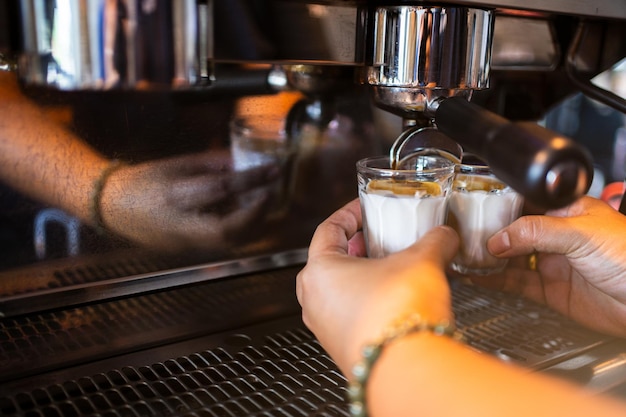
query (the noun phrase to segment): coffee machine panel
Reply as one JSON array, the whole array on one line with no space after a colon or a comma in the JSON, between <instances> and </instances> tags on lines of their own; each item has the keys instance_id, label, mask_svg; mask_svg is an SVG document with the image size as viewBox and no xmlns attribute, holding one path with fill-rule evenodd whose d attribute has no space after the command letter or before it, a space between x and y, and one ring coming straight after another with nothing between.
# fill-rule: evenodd
<instances>
[{"instance_id":1,"label":"coffee machine panel","mask_svg":"<svg viewBox=\"0 0 626 417\"><path fill-rule=\"evenodd\" d=\"M269 0L223 11L225 4L216 1L152 2L137 1L123 2L92 1L69 6L68 2L23 0L21 6L23 50L19 58L20 74L26 82L65 90L162 89L201 91L206 94L260 94L292 89L317 94L319 90L345 82L368 86L373 104L403 118L403 126L432 125L461 144L465 150L482 156L502 178L538 207L553 208L568 204L588 190L593 176L592 160L585 150L564 136L537 126L534 121L551 105L576 89L623 111L625 100L590 83L591 77L607 69L626 55L624 24L626 9L624 1L578 2L554 1L531 2L463 1L441 4L418 1L321 1ZM245 71L245 64L269 64L264 70ZM532 98L518 98L520 90L531 91ZM513 82L518 84L517 93L509 90Z\"/></svg>"},{"instance_id":2,"label":"coffee machine panel","mask_svg":"<svg viewBox=\"0 0 626 417\"><path fill-rule=\"evenodd\" d=\"M626 0L455 0L448 2L395 0L16 0L0 3L0 70L17 71L25 91L73 100L74 126L81 115L94 125L90 132L119 155L116 145L128 145L136 136L146 140L135 149L145 161L158 139L167 158L182 149L192 154L217 136L226 147L230 134L214 127L228 125L233 100L297 94L300 99L287 109L290 134L308 133L306 152L319 154L327 169L312 165L310 181L298 187L300 208L290 223L275 223L267 236L247 228L244 242L212 253L163 253L127 244L83 246L77 255L43 259L0 270L0 414L14 417L42 415L348 415L347 381L303 323L293 280L306 262L309 237L318 221L305 215L320 204L338 204L331 196L341 181L356 195L355 166L324 156L365 142L373 130L340 112L346 108L377 123L381 114L392 119L401 135L417 127L435 128L488 161L497 174L519 190L529 201L545 208L563 206L585 192L591 179L590 155L579 144L536 123L554 105L574 93L582 93L626 114L624 100L591 80L626 57ZM542 304L450 278L455 320L470 346L495 358L574 381L595 390L625 396L626 341L587 330ZM11 205L0 228L22 222ZM13 242L1 248L4 262L22 247ZM122 121L123 141L108 120ZM283 242L282 237L296 234L303 240ZM8 200L0 187L0 203Z\"/></svg>"}]
</instances>

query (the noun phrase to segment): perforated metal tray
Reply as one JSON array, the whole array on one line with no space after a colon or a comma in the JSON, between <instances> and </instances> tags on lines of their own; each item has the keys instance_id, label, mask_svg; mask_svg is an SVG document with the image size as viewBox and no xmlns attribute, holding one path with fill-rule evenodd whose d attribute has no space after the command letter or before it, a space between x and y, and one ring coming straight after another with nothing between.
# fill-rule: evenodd
<instances>
[{"instance_id":1,"label":"perforated metal tray","mask_svg":"<svg viewBox=\"0 0 626 417\"><path fill-rule=\"evenodd\" d=\"M168 285L163 290L112 298L105 297L83 304L0 319L0 416L170 416L347 416L345 380L300 319L300 312L295 295L295 276L303 264L297 263L256 272L243 271L219 278L209 276L206 281L196 280L186 285ZM461 330L475 349L536 370L546 369L614 341L610 338L586 330L545 307L517 297L490 291L458 281L453 281L453 307ZM177 278L184 271L174 270L171 277ZM197 273L206 265L187 271Z\"/></svg>"}]
</instances>

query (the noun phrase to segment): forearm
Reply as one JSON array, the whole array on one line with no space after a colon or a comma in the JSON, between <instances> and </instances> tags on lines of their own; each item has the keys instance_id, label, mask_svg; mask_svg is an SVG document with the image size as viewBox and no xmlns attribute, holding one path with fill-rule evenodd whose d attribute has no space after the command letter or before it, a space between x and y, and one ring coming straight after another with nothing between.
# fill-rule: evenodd
<instances>
[{"instance_id":1,"label":"forearm","mask_svg":"<svg viewBox=\"0 0 626 417\"><path fill-rule=\"evenodd\" d=\"M8 185L33 198L63 209L85 221L90 222L90 204L94 185L101 173L108 163L107 159L96 152L61 124L49 119L41 109L21 94L13 74L0 72L0 179Z\"/></svg>"},{"instance_id":2,"label":"forearm","mask_svg":"<svg viewBox=\"0 0 626 417\"><path fill-rule=\"evenodd\" d=\"M412 335L388 345L373 369L367 389L368 407L372 417L393 416L479 416L483 417L550 416L579 416L600 415L604 417L625 415L626 407L616 401L601 397L591 398L591 394L565 382L513 366L506 365L486 355L477 353L462 345L447 338L425 333Z\"/></svg>"}]
</instances>

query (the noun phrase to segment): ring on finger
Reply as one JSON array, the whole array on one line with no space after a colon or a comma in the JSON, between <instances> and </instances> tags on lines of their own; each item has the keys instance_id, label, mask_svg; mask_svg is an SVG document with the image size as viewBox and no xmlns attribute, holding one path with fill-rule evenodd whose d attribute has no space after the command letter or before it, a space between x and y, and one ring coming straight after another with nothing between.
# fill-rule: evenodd
<instances>
[{"instance_id":1,"label":"ring on finger","mask_svg":"<svg viewBox=\"0 0 626 417\"><path fill-rule=\"evenodd\" d=\"M537 254L535 253L531 253L533 254L529 255L527 263L528 267L528 269L532 271L536 271L537 269Z\"/></svg>"}]
</instances>

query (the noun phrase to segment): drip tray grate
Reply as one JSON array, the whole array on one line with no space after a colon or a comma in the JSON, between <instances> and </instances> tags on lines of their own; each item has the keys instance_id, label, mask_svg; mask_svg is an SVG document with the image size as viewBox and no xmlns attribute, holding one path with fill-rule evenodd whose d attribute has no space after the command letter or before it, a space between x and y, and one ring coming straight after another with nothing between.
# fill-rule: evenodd
<instances>
[{"instance_id":1,"label":"drip tray grate","mask_svg":"<svg viewBox=\"0 0 626 417\"><path fill-rule=\"evenodd\" d=\"M147 318L156 315L162 319L144 329L131 326L121 317L101 329L103 337L95 356L84 355L76 362L58 360L54 368L41 367L29 375L18 377L19 371L16 362L2 368L15 373L0 386L0 415L9 417L104 416L256 416L260 417L321 416L348 416L346 397L346 381L312 335L303 325L297 307L293 282L297 268L289 268L275 272L217 281L201 285L103 303L98 311L102 317L124 305L119 311L131 318L145 310ZM454 281L452 286L453 306L459 328L473 348L539 371L612 339L586 330L545 307L520 298ZM48 345L30 328L32 316L25 316L18 320L6 319L2 321L14 352L4 350L5 344L0 343L0 352L7 358L19 356L18 340L29 340L30 346L43 348ZM85 324L84 319L63 321L60 327L47 326L47 332L57 336L69 336L68 341L79 341L76 330ZM89 305L68 311L87 313L99 305ZM50 313L50 323L56 323L64 311ZM172 332L178 332L180 338L169 341L162 339ZM60 352L42 352L47 362ZM110 351L109 357L101 354L106 350ZM25 356L19 365L27 364Z\"/></svg>"},{"instance_id":2,"label":"drip tray grate","mask_svg":"<svg viewBox=\"0 0 626 417\"><path fill-rule=\"evenodd\" d=\"M86 305L0 320L0 383L34 374L45 372L120 354L239 327L252 322L293 314L300 310L296 299L294 278L299 268L292 267L235 278L211 281L201 284Z\"/></svg>"},{"instance_id":3,"label":"drip tray grate","mask_svg":"<svg viewBox=\"0 0 626 417\"><path fill-rule=\"evenodd\" d=\"M309 331L302 327L295 318L278 324L284 328L287 324L291 329L262 336L262 343L248 344L256 335L241 333L226 336L225 345L172 358L145 365L126 365L106 372L80 377L0 399L0 414L7 417L18 416L40 417L67 416L250 416L348 416L346 397L346 381ZM229 344L241 346L235 349L229 348ZM259 334L257 327L253 332Z\"/></svg>"},{"instance_id":4,"label":"drip tray grate","mask_svg":"<svg viewBox=\"0 0 626 417\"><path fill-rule=\"evenodd\" d=\"M542 369L564 359L612 340L612 338L587 329L557 313L546 306L534 303L522 297L455 282L453 286L453 307L457 325L469 345L482 352L489 353L503 360L517 363L535 369Z\"/></svg>"}]
</instances>

